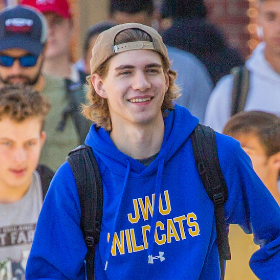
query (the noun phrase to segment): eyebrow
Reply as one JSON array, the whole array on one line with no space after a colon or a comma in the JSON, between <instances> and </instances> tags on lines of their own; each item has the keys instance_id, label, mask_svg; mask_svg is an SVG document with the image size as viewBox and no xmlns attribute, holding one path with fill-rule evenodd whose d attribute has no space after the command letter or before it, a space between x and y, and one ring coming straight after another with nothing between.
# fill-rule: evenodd
<instances>
[{"instance_id":1,"label":"eyebrow","mask_svg":"<svg viewBox=\"0 0 280 280\"><path fill-rule=\"evenodd\" d=\"M126 69L134 69L135 67L135 66L127 64L128 65L121 65L115 68L116 71ZM162 68L162 65L157 63L152 63L145 65L145 68Z\"/></svg>"},{"instance_id":2,"label":"eyebrow","mask_svg":"<svg viewBox=\"0 0 280 280\"><path fill-rule=\"evenodd\" d=\"M255 147L253 147L249 145L245 144L247 145L241 145L242 148L247 148L251 150L255 150Z\"/></svg>"},{"instance_id":3,"label":"eyebrow","mask_svg":"<svg viewBox=\"0 0 280 280\"><path fill-rule=\"evenodd\" d=\"M0 136L0 141L15 141L13 139L5 137L3 137L1 138ZM32 138L25 141L26 142L31 141L35 141L33 140L37 141L39 139L35 137L36 138Z\"/></svg>"}]
</instances>

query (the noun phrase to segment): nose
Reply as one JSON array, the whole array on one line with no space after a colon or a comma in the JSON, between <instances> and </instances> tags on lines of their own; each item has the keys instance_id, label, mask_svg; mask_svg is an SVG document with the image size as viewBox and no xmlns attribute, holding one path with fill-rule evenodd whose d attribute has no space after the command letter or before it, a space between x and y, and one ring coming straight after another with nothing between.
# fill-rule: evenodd
<instances>
[{"instance_id":1,"label":"nose","mask_svg":"<svg viewBox=\"0 0 280 280\"><path fill-rule=\"evenodd\" d=\"M9 73L10 71L10 75L18 75L22 72L22 68L19 61L17 60L16 59L11 67Z\"/></svg>"},{"instance_id":2,"label":"nose","mask_svg":"<svg viewBox=\"0 0 280 280\"><path fill-rule=\"evenodd\" d=\"M27 158L26 153L26 151L22 148L17 148L19 149L15 149L13 157L13 161L16 163L21 163L25 162Z\"/></svg>"},{"instance_id":3,"label":"nose","mask_svg":"<svg viewBox=\"0 0 280 280\"><path fill-rule=\"evenodd\" d=\"M151 83L150 82L147 78L145 74L141 71L139 71L134 75L133 80L132 88L135 90L145 91L151 87Z\"/></svg>"}]
</instances>

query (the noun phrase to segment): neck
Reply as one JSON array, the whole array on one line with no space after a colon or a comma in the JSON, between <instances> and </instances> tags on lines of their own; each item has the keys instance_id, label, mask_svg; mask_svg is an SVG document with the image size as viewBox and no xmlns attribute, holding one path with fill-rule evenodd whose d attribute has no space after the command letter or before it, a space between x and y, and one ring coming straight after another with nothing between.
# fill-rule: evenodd
<instances>
[{"instance_id":1,"label":"neck","mask_svg":"<svg viewBox=\"0 0 280 280\"><path fill-rule=\"evenodd\" d=\"M43 67L44 74L45 73L52 76L56 76L64 78L71 78L71 66L68 57L68 55L63 55L63 56L52 58L45 59Z\"/></svg>"},{"instance_id":2,"label":"neck","mask_svg":"<svg viewBox=\"0 0 280 280\"><path fill-rule=\"evenodd\" d=\"M164 124L163 120L157 125L155 130L155 126L142 127L136 126L131 127L123 126L117 127L113 125L113 129L110 136L115 145L120 151L129 156L135 159L142 159L147 158L159 152L162 144L164 133Z\"/></svg>"},{"instance_id":3,"label":"neck","mask_svg":"<svg viewBox=\"0 0 280 280\"><path fill-rule=\"evenodd\" d=\"M268 50L267 49L266 47L265 50L265 57L268 62L277 73L280 74L280 54L277 53L277 54Z\"/></svg>"},{"instance_id":4,"label":"neck","mask_svg":"<svg viewBox=\"0 0 280 280\"><path fill-rule=\"evenodd\" d=\"M0 203L6 204L10 203L14 203L18 201L23 198L23 197L27 192L30 186L32 178L30 178L30 180L26 183L20 186L16 186L16 187L8 185L7 185L2 182L2 185L0 182L0 194L1 192L0 199Z\"/></svg>"}]
</instances>

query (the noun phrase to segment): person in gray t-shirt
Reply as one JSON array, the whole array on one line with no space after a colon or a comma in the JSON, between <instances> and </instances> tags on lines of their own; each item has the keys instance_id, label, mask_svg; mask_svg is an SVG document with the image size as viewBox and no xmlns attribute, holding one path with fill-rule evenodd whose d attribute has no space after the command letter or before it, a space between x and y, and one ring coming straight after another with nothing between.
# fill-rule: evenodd
<instances>
[{"instance_id":1,"label":"person in gray t-shirt","mask_svg":"<svg viewBox=\"0 0 280 280\"><path fill-rule=\"evenodd\" d=\"M37 221L42 205L43 200L42 185L42 178L36 170L39 161L40 153L47 134L43 130L43 126L46 116L50 109L50 104L42 94L34 91L29 87L25 87L22 85L11 85L0 88L0 158L1 158L0 171L0 278L9 280L16 279L24 279L25 269L27 260L31 246Z\"/></svg>"}]
</instances>

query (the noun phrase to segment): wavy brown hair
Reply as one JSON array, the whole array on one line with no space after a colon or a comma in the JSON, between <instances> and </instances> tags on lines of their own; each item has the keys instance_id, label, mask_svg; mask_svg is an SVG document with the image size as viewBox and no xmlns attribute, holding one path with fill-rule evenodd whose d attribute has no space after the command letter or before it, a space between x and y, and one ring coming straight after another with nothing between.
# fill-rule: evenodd
<instances>
[{"instance_id":1,"label":"wavy brown hair","mask_svg":"<svg viewBox=\"0 0 280 280\"><path fill-rule=\"evenodd\" d=\"M50 111L51 105L43 94L33 90L30 86L17 85L6 85L0 89L0 120L4 117L8 117L16 122L23 122L28 118L37 116L42 118L42 131L43 127L45 118Z\"/></svg>"},{"instance_id":2,"label":"wavy brown hair","mask_svg":"<svg viewBox=\"0 0 280 280\"><path fill-rule=\"evenodd\" d=\"M89 103L83 106L83 115L97 124L97 126L102 127L109 132L112 128L110 114L108 106L107 99L100 97L96 92L92 84L91 79L93 74L98 74L101 78L105 78L108 72L110 58L99 66L97 70L89 76L88 76L87 80L89 85L88 95ZM170 61L161 56L163 67L164 73L168 73L169 81L169 86L164 98L163 103L161 108L162 112L168 110L172 110L174 106L173 100L179 97L179 89L175 83L175 81L177 74L176 72L170 69ZM145 32L141 30L137 29L128 29L121 32L116 36L115 41L115 45L117 45L128 42L141 41L148 41L152 42L152 38Z\"/></svg>"}]
</instances>

